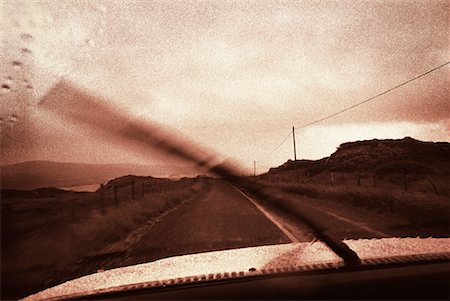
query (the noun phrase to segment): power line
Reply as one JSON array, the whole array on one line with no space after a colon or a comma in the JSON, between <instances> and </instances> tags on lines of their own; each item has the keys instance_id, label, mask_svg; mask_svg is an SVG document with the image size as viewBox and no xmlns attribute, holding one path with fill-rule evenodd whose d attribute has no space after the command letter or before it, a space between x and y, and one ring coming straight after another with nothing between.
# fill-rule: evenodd
<instances>
[{"instance_id":1,"label":"power line","mask_svg":"<svg viewBox=\"0 0 450 301\"><path fill-rule=\"evenodd\" d=\"M401 83L387 90L369 98L355 104L351 106L331 114L319 119L300 126L293 128L295 129L299 129L307 127L325 120L336 116L352 109L368 102L388 93L396 89L405 85L437 70L449 64L450 62L446 62L442 64L423 73L419 75ZM287 136L267 155L259 161L264 161L283 145L285 141L289 138L293 130L291 130Z\"/></svg>"},{"instance_id":2,"label":"power line","mask_svg":"<svg viewBox=\"0 0 450 301\"><path fill-rule=\"evenodd\" d=\"M323 121L330 118L334 117L338 115L368 102L377 98L394 90L411 82L420 78L441 68L449 64L450 62L446 62L446 63L434 68L427 71L426 72L419 75L393 87L378 94L362 101L351 106L334 113L331 114L319 119L300 126L299 127L295 127L295 129L299 129L304 128Z\"/></svg>"},{"instance_id":3,"label":"power line","mask_svg":"<svg viewBox=\"0 0 450 301\"><path fill-rule=\"evenodd\" d=\"M280 143L267 155L262 159L260 160L261 162L264 161L274 153L278 148L282 146L287 139L291 136L292 130L291 130L287 136L280 142L282 143Z\"/></svg>"}]
</instances>

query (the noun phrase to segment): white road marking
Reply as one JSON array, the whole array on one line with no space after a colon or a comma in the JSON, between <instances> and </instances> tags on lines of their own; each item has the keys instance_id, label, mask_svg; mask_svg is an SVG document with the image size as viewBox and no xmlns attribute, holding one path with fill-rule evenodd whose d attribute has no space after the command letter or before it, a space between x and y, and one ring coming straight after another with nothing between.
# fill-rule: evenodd
<instances>
[{"instance_id":1,"label":"white road marking","mask_svg":"<svg viewBox=\"0 0 450 301\"><path fill-rule=\"evenodd\" d=\"M343 221L353 225L362 229L368 232L370 232L376 235L378 235L384 237L390 237L390 236L383 232L373 229L370 227L357 222L351 220L334 213L330 212L326 210L321 211L335 218ZM303 203L302 205L315 209L317 209L308 204Z\"/></svg>"},{"instance_id":2,"label":"white road marking","mask_svg":"<svg viewBox=\"0 0 450 301\"><path fill-rule=\"evenodd\" d=\"M366 231L371 232L374 234L384 237L391 237L385 233L371 228L363 224L355 222L339 215L326 211L327 214L336 218L337 219L341 220L356 226L365 230Z\"/></svg>"},{"instance_id":3,"label":"white road marking","mask_svg":"<svg viewBox=\"0 0 450 301\"><path fill-rule=\"evenodd\" d=\"M233 185L229 184L231 186L240 193L258 208L270 221L274 224L294 243L299 242L299 240L288 230L272 215L261 206L255 201L241 190Z\"/></svg>"}]
</instances>

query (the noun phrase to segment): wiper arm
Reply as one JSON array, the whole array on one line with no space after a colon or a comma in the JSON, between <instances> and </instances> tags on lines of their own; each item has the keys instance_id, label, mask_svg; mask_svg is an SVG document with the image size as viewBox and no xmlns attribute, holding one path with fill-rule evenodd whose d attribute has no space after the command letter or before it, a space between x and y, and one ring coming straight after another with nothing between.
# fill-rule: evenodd
<instances>
[{"instance_id":1,"label":"wiper arm","mask_svg":"<svg viewBox=\"0 0 450 301\"><path fill-rule=\"evenodd\" d=\"M335 253L344 260L344 264L347 266L355 266L360 265L361 261L356 252L349 248L345 243L326 234L326 229L307 215L307 214L297 212L293 212L290 209L282 199L278 199L273 196L264 193L263 185L254 181L233 175L233 170L231 170L226 166L216 166L210 170L219 175L232 184L245 188L250 191L260 199L264 200L275 206L284 214L293 216L303 224L310 228L316 238L322 241Z\"/></svg>"},{"instance_id":2,"label":"wiper arm","mask_svg":"<svg viewBox=\"0 0 450 301\"><path fill-rule=\"evenodd\" d=\"M262 185L239 176L241 173L238 168L230 163L214 164L215 157L211 152L169 134L168 131L153 123L148 121L143 122L134 120L119 110L108 107L103 99L88 94L64 80L59 82L43 97L44 101L39 102L39 107L56 114L77 124L82 124L105 134L121 143L130 143L146 150L155 149L196 164L205 170L216 175L233 184L249 189L252 193L276 206L285 214L292 214L301 222L309 227L318 239L324 242L333 251L344 260L345 265L352 266L360 264L360 260L356 253L343 243L326 234L325 229L304 213L292 212L285 206L284 202L277 200L273 197L262 192Z\"/></svg>"}]
</instances>

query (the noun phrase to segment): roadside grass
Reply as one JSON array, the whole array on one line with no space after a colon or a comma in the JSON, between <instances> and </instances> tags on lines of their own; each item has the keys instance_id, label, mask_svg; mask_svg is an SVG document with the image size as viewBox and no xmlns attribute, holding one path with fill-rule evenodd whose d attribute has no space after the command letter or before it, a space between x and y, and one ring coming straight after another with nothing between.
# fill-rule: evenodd
<instances>
[{"instance_id":1,"label":"roadside grass","mask_svg":"<svg viewBox=\"0 0 450 301\"><path fill-rule=\"evenodd\" d=\"M445 179L434 179L433 183L435 186L439 185L439 196L427 179L416 179L413 183L411 175L406 192L402 176L394 175L387 179L377 179L374 184L372 175L360 175L359 186L357 182L357 174L334 175L333 184L331 184L330 175L325 174L316 175L314 179L292 175L263 175L258 179L266 186L282 190L286 192L315 199L319 199L342 204L349 207L358 207L379 213L391 213L406 218L410 224L416 227L429 227L448 228L449 222L450 203L448 195L448 185L444 184Z\"/></svg>"},{"instance_id":2,"label":"roadside grass","mask_svg":"<svg viewBox=\"0 0 450 301\"><path fill-rule=\"evenodd\" d=\"M450 179L450 175L429 175L407 174L396 173L383 175L367 172L342 172L336 171L334 172L328 171L317 173L308 172L307 170L290 170L286 171L270 173L259 176L258 179L268 182L284 184L306 184L330 186L334 185L341 186L360 186L363 188L378 188L405 191L405 181L407 192L414 193L421 193L433 195L438 195L444 197L450 197L450 185L448 185Z\"/></svg>"},{"instance_id":3,"label":"roadside grass","mask_svg":"<svg viewBox=\"0 0 450 301\"><path fill-rule=\"evenodd\" d=\"M90 253L99 251L112 242L118 241L126 236L130 231L155 218L181 202L195 197L206 189L206 181L199 179L182 179L178 181L166 180L147 188L145 195L136 189L136 198L131 200L131 187L121 186L119 203L115 205L113 193L109 192L103 194L98 191L94 193L62 193L52 196L23 197L1 198L2 206L1 251L2 299L23 297L36 291L36 287L44 288L75 267Z\"/></svg>"}]
</instances>

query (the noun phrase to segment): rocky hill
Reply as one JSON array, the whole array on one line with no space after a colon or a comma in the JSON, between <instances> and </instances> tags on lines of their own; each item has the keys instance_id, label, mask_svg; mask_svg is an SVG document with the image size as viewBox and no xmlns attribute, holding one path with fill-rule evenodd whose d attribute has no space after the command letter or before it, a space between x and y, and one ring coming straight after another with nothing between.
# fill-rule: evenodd
<instances>
[{"instance_id":1,"label":"rocky hill","mask_svg":"<svg viewBox=\"0 0 450 301\"><path fill-rule=\"evenodd\" d=\"M394 140L379 140L377 139L344 143L339 146L336 152L329 157L314 161L308 160L289 161L276 168L272 168L269 173L278 173L286 171L299 170L307 172L311 175L317 174L325 171L360 172L369 172L381 175L400 173L425 174L437 174L446 175L450 174L450 166L449 162L450 154L450 143L444 142L423 142L406 136L406 138Z\"/></svg>"}]
</instances>

